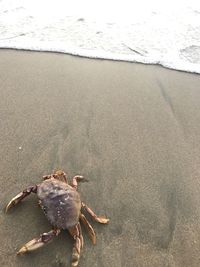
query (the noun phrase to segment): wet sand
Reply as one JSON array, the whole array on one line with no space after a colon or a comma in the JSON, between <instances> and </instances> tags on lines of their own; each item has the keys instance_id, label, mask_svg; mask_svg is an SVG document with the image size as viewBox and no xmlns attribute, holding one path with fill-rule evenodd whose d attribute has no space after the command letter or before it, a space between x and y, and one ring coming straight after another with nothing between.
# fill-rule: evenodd
<instances>
[{"instance_id":1,"label":"wet sand","mask_svg":"<svg viewBox=\"0 0 200 267\"><path fill-rule=\"evenodd\" d=\"M200 76L166 69L156 66L80 58L62 54L0 50L0 152L1 156L0 167L0 201L1 205L0 222L0 266L19 267L33 266L52 267L69 266L73 240L65 231L50 244L30 254L16 258L16 252L23 244L51 228L38 206L35 196L30 196L6 215L2 209L12 197L28 185L41 182L40 177L57 169L63 169L71 176L80 172L91 181L80 185L79 190L83 200L99 214L108 216L111 222L107 227L93 223L97 236L97 246L92 246L86 232L84 231L85 242L79 267L195 267L200 266L200 107Z\"/></svg>"}]
</instances>

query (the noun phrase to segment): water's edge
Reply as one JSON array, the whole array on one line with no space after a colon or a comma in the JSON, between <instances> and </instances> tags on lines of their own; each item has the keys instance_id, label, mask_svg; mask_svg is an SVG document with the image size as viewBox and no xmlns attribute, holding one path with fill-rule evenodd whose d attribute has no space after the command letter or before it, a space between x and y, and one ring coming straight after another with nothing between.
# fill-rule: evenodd
<instances>
[{"instance_id":1,"label":"water's edge","mask_svg":"<svg viewBox=\"0 0 200 267\"><path fill-rule=\"evenodd\" d=\"M87 55L82 53L74 52L70 51L70 52L65 51L61 51L52 49L42 49L22 47L18 47L6 46L8 47L2 46L0 44L0 49L11 50L21 51L36 52L43 52L54 53L63 54L80 57L83 58L101 60L107 60L120 62L135 63L149 65L156 65L172 70L183 72L191 73L196 74L200 74L200 71L196 70L189 70L179 69L176 67L170 66L166 64L157 62L149 62L145 61L145 62L135 60L128 58L125 59L124 56L118 57L115 58L115 57L107 55L108 56L102 57L98 56L92 53Z\"/></svg>"}]
</instances>

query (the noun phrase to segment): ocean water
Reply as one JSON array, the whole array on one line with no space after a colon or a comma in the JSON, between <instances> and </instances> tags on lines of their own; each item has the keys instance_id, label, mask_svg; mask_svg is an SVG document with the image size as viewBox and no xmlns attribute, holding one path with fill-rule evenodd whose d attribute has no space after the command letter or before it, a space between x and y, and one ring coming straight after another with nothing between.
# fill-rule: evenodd
<instances>
[{"instance_id":1,"label":"ocean water","mask_svg":"<svg viewBox=\"0 0 200 267\"><path fill-rule=\"evenodd\" d=\"M45 0L41 1L37 0L0 0L0 48L6 48L25 49L29 50L62 52L86 57L127 61L132 62L139 62L147 64L159 64L169 68L196 73L200 73L200 1L191 0L174 0L162 1L154 0L150 1L146 0L135 1L125 0L95 1L65 0L49 1Z\"/></svg>"}]
</instances>

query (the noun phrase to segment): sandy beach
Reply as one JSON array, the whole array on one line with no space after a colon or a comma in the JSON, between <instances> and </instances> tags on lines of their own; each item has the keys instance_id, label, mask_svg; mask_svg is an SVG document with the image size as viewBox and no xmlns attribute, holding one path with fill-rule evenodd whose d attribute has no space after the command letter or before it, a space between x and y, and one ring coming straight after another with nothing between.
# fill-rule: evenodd
<instances>
[{"instance_id":1,"label":"sandy beach","mask_svg":"<svg viewBox=\"0 0 200 267\"><path fill-rule=\"evenodd\" d=\"M97 234L97 245L93 246L84 230L85 243L80 260L79 267L200 267L200 87L200 76L167 69L157 66L102 60L95 60L54 53L20 51L1 49L0 54L0 176L0 238L1 242L0 255L0 267L31 267L35 266L52 267L69 266L73 241L67 232L63 232L50 244L32 253L17 258L16 252L23 244L42 233L50 230L50 225L39 208L36 197L32 195L5 215L4 208L10 199L29 185L40 183L42 176L58 169L64 169L71 177L76 174L83 174L90 182L79 185L79 191L84 201L98 214L107 216L111 219L108 227L92 223Z\"/></svg>"}]
</instances>

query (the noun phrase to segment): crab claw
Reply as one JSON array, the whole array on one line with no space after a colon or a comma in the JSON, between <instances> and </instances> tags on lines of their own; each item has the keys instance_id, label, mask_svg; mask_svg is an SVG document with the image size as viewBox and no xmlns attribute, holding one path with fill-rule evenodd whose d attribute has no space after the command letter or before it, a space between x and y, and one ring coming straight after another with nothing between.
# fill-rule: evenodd
<instances>
[{"instance_id":1,"label":"crab claw","mask_svg":"<svg viewBox=\"0 0 200 267\"><path fill-rule=\"evenodd\" d=\"M30 241L23 246L22 247L17 253L17 255L20 255L26 253L26 252L35 250L41 247L45 244L52 240L53 237L57 236L60 232L60 230L59 229L55 229L45 233L41 234L39 238L35 238Z\"/></svg>"},{"instance_id":2,"label":"crab claw","mask_svg":"<svg viewBox=\"0 0 200 267\"><path fill-rule=\"evenodd\" d=\"M19 202L20 202L23 196L23 192L21 192L18 194L13 198L11 200L7 205L5 209L6 214L7 212L10 208L14 206Z\"/></svg>"},{"instance_id":3,"label":"crab claw","mask_svg":"<svg viewBox=\"0 0 200 267\"><path fill-rule=\"evenodd\" d=\"M36 238L32 240L27 243L23 246L22 247L17 253L17 255L20 255L25 253L29 251L32 251L44 245L45 243L39 239Z\"/></svg>"},{"instance_id":4,"label":"crab claw","mask_svg":"<svg viewBox=\"0 0 200 267\"><path fill-rule=\"evenodd\" d=\"M8 204L5 209L5 212L9 211L7 210L9 209L17 204L26 197L32 192L32 193L36 193L37 191L37 185L33 186L30 186L21 192L19 193L13 198L11 200Z\"/></svg>"}]
</instances>

